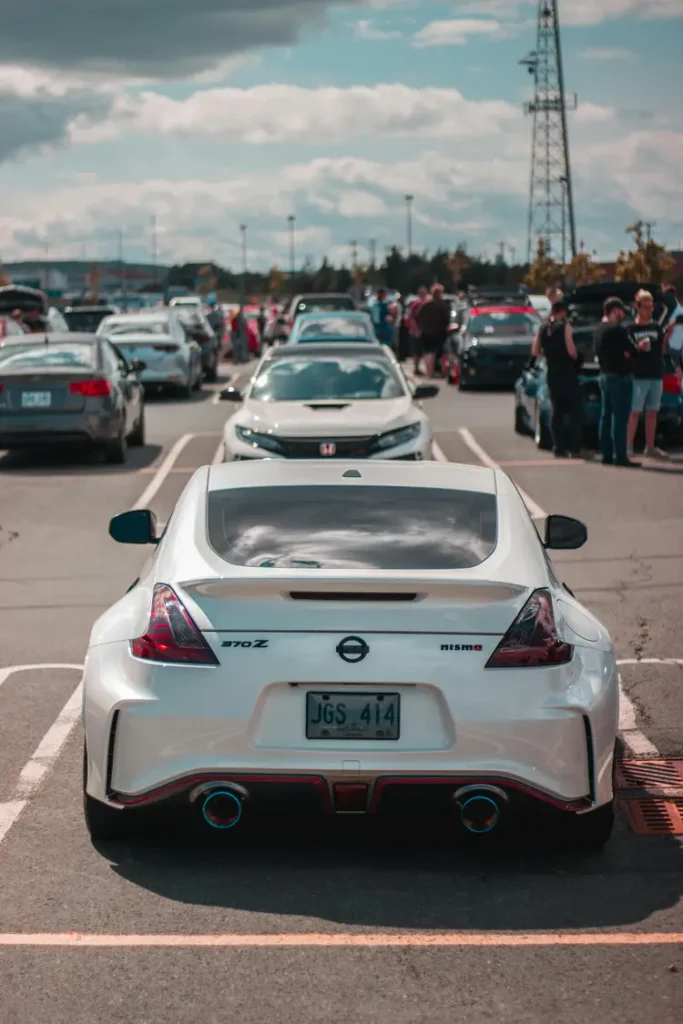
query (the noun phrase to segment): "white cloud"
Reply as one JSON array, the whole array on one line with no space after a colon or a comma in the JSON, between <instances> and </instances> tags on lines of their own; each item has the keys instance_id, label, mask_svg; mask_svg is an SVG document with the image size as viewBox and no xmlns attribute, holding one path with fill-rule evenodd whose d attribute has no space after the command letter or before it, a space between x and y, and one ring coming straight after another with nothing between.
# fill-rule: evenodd
<instances>
[{"instance_id":1,"label":"white cloud","mask_svg":"<svg viewBox=\"0 0 683 1024\"><path fill-rule=\"evenodd\" d=\"M585 125L606 124L616 119L617 113L614 108L604 106L588 102L581 102L572 117L572 122L577 125Z\"/></svg>"},{"instance_id":2,"label":"white cloud","mask_svg":"<svg viewBox=\"0 0 683 1024\"><path fill-rule=\"evenodd\" d=\"M400 31L392 29L383 29L379 28L372 22L368 20L360 20L355 24L354 31L355 38L362 41L385 41L400 38L402 34Z\"/></svg>"},{"instance_id":3,"label":"white cloud","mask_svg":"<svg viewBox=\"0 0 683 1024\"><path fill-rule=\"evenodd\" d=\"M291 85L272 84L245 89L224 88L198 91L182 101L158 93L144 91L135 96L120 96L107 123L83 118L73 128L72 137L75 142L99 141L129 132L150 136L167 135L241 141L257 144L292 141L321 142L367 136L403 135L460 139L493 137L521 120L522 114L517 106L501 100L468 101L455 89L418 89L399 84L309 89Z\"/></svg>"},{"instance_id":4,"label":"white cloud","mask_svg":"<svg viewBox=\"0 0 683 1024\"><path fill-rule=\"evenodd\" d=\"M414 45L420 47L459 45L465 44L470 36L496 36L502 31L499 22L492 20L466 19L433 20L416 33L414 37Z\"/></svg>"},{"instance_id":5,"label":"white cloud","mask_svg":"<svg viewBox=\"0 0 683 1024\"><path fill-rule=\"evenodd\" d=\"M683 0L563 0L560 13L563 26L588 26L600 24L606 21L627 17L636 17L643 20L658 19L674 19L683 17ZM470 14L488 16L499 18L513 18L534 13L538 6L537 0L455 0L454 5L456 14Z\"/></svg>"},{"instance_id":6,"label":"white cloud","mask_svg":"<svg viewBox=\"0 0 683 1024\"><path fill-rule=\"evenodd\" d=\"M381 197L362 190L347 190L340 194L337 208L340 215L349 218L357 217L362 218L384 216L387 211L386 203Z\"/></svg>"},{"instance_id":7,"label":"white cloud","mask_svg":"<svg viewBox=\"0 0 683 1024\"><path fill-rule=\"evenodd\" d=\"M631 59L636 59L637 55L633 51L620 47L588 47L580 53L580 57L587 60L608 61L615 61Z\"/></svg>"}]
</instances>

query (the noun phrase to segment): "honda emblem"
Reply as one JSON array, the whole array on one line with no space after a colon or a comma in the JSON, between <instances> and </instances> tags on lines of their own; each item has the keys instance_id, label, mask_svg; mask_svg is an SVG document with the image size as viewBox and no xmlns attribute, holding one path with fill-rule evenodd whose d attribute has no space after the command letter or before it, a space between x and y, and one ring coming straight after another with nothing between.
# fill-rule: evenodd
<instances>
[{"instance_id":1,"label":"honda emblem","mask_svg":"<svg viewBox=\"0 0 683 1024\"><path fill-rule=\"evenodd\" d=\"M329 442L325 442L319 444L319 451L321 456L330 457L336 455L337 447L335 443Z\"/></svg>"}]
</instances>

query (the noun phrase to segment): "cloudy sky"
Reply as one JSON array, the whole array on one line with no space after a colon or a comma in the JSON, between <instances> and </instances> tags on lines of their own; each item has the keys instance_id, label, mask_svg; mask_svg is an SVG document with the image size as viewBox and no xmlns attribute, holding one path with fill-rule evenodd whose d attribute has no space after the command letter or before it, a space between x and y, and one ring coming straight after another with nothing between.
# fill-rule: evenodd
<instances>
[{"instance_id":1,"label":"cloudy sky","mask_svg":"<svg viewBox=\"0 0 683 1024\"><path fill-rule=\"evenodd\" d=\"M525 250L531 124L522 111L532 80L517 62L534 47L537 0L221 0L0 0L0 256L5 262L22 258L116 258L121 229L127 259L149 258L152 215L156 218L160 260L214 259L228 266L239 261L239 223L248 224L249 260L253 266L287 265L287 216L296 215L298 256L349 261L349 243L356 239L362 259L374 237L378 253L405 240L404 193L414 193L414 246L454 246L460 241L492 257L500 242ZM579 237L602 257L611 258L624 240L623 228L638 216L655 223L656 238L683 249L683 117L682 108L683 0L561 0L567 87L580 97L570 122Z\"/></svg>"}]
</instances>

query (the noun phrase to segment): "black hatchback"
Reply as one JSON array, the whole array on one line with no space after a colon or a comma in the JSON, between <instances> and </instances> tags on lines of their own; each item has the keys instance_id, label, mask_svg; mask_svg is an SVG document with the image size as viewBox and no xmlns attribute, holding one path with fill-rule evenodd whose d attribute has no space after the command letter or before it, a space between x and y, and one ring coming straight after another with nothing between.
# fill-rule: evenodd
<instances>
[{"instance_id":1,"label":"black hatchback","mask_svg":"<svg viewBox=\"0 0 683 1024\"><path fill-rule=\"evenodd\" d=\"M91 334L68 333L59 335L35 334L9 338L0 348L0 449L42 448L56 445L76 447L87 446L100 449L109 463L125 462L127 445L143 445L145 441L144 398L138 375L145 365L137 361L130 362L108 341Z\"/></svg>"}]
</instances>

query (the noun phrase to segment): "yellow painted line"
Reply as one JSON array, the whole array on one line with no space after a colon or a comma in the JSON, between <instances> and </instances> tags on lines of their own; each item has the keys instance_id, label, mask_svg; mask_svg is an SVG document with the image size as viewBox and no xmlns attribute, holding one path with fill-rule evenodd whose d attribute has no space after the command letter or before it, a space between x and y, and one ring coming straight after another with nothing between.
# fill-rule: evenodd
<instances>
[{"instance_id":1,"label":"yellow painted line","mask_svg":"<svg viewBox=\"0 0 683 1024\"><path fill-rule=\"evenodd\" d=\"M544 933L470 933L466 932L438 933L425 932L405 933L297 933L271 934L228 933L220 934L98 934L72 932L68 933L0 933L0 946L11 947L25 946L50 947L107 947L118 948L141 947L216 947L220 948L327 947L369 948L384 947L511 947L673 945L683 944L683 933L576 932Z\"/></svg>"}]
</instances>

